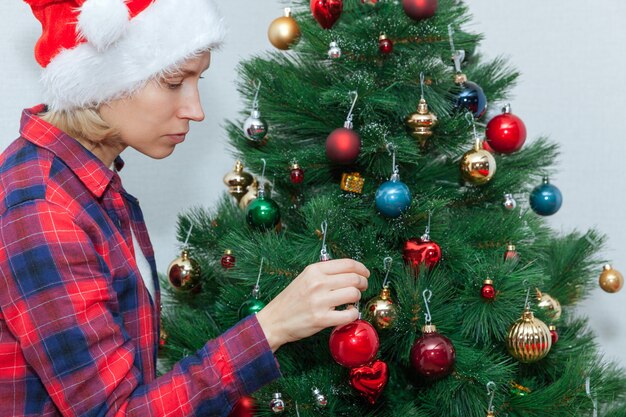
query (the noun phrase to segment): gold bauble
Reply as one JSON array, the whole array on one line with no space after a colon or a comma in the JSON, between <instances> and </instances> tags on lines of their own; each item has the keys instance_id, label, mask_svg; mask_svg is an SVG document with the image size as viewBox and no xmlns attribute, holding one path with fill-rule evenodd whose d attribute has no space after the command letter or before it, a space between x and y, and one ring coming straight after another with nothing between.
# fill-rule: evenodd
<instances>
[{"instance_id":1,"label":"gold bauble","mask_svg":"<svg viewBox=\"0 0 626 417\"><path fill-rule=\"evenodd\" d=\"M223 179L225 185L229 187L229 193L236 198L239 203L240 199L247 193L248 188L254 181L253 176L249 173L244 171L244 165L239 161L237 161L233 170L226 174Z\"/></svg>"},{"instance_id":2,"label":"gold bauble","mask_svg":"<svg viewBox=\"0 0 626 417\"><path fill-rule=\"evenodd\" d=\"M463 179L474 185L483 185L490 181L493 177L496 171L496 162L492 154L482 148L482 144L478 139L473 149L465 153L461 159L460 168Z\"/></svg>"},{"instance_id":3,"label":"gold bauble","mask_svg":"<svg viewBox=\"0 0 626 417\"><path fill-rule=\"evenodd\" d=\"M620 291L623 286L624 282L624 278L620 272L612 268L611 265L605 265L604 269L599 278L599 284L601 288L605 291L609 293L614 293Z\"/></svg>"},{"instance_id":4,"label":"gold bauble","mask_svg":"<svg viewBox=\"0 0 626 417\"><path fill-rule=\"evenodd\" d=\"M291 8L285 8L285 15L274 20L270 25L268 32L268 37L273 46L282 50L286 50L298 43L301 35L300 27L293 17L291 17Z\"/></svg>"},{"instance_id":5,"label":"gold bauble","mask_svg":"<svg viewBox=\"0 0 626 417\"><path fill-rule=\"evenodd\" d=\"M183 249L181 256L172 261L168 267L167 274L170 282L174 288L184 291L193 291L199 289L201 271L197 262L189 257L189 252Z\"/></svg>"},{"instance_id":6,"label":"gold bauble","mask_svg":"<svg viewBox=\"0 0 626 417\"><path fill-rule=\"evenodd\" d=\"M405 123L409 128L411 136L419 141L420 145L424 146L428 138L433 134L432 129L437 125L438 121L437 116L433 113L429 111L427 103L423 97L418 104L417 112L412 113L405 119Z\"/></svg>"},{"instance_id":7,"label":"gold bauble","mask_svg":"<svg viewBox=\"0 0 626 417\"><path fill-rule=\"evenodd\" d=\"M368 302L365 307L365 316L368 321L373 324L376 329L380 330L387 329L393 326L397 317L397 309L395 304L390 297L390 291L388 287L384 287L379 295Z\"/></svg>"},{"instance_id":8,"label":"gold bauble","mask_svg":"<svg viewBox=\"0 0 626 417\"><path fill-rule=\"evenodd\" d=\"M516 359L523 363L532 363L543 359L549 352L552 345L552 340L550 331L547 325L539 319L536 319L531 311L526 309L521 318L512 325L508 332L507 339L507 348L510 354Z\"/></svg>"},{"instance_id":9,"label":"gold bauble","mask_svg":"<svg viewBox=\"0 0 626 417\"><path fill-rule=\"evenodd\" d=\"M547 293L543 293L538 289L536 289L537 299L538 303L538 307L547 311L548 316L555 321L560 319L562 313L562 309L559 301L554 298Z\"/></svg>"}]
</instances>

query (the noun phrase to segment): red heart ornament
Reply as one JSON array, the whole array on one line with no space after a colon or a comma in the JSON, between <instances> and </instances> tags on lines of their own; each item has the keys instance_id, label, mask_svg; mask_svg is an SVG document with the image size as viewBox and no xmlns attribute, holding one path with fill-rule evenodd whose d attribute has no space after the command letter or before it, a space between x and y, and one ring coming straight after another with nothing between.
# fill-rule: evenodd
<instances>
[{"instance_id":1,"label":"red heart ornament","mask_svg":"<svg viewBox=\"0 0 626 417\"><path fill-rule=\"evenodd\" d=\"M357 368L353 368L350 372L350 384L373 405L382 393L388 381L388 368L386 363L380 360L376 360L373 364L364 366Z\"/></svg>"},{"instance_id":2,"label":"red heart ornament","mask_svg":"<svg viewBox=\"0 0 626 417\"><path fill-rule=\"evenodd\" d=\"M323 29L330 29L339 18L342 12L343 6L342 0L311 0L310 5L311 10L314 17Z\"/></svg>"}]
</instances>

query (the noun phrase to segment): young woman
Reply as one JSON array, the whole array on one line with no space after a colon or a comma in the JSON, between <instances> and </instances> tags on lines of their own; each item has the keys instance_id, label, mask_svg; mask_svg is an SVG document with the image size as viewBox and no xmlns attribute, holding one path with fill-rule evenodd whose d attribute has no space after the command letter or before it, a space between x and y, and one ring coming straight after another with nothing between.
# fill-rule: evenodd
<instances>
[{"instance_id":1,"label":"young woman","mask_svg":"<svg viewBox=\"0 0 626 417\"><path fill-rule=\"evenodd\" d=\"M26 0L44 29L34 54L44 68L42 76L46 103L23 111L20 135L0 156L0 416L176 416L227 415L238 399L280 376L274 353L281 345L309 336L327 327L346 324L358 317L354 308L337 312L334 307L356 302L367 287L368 270L361 263L345 259L310 265L259 314L247 318L157 379L155 369L159 324L159 291L152 248L137 200L124 190L118 172L123 165L119 155L127 146L153 158L165 158L184 140L191 121L201 122L204 117L197 85L223 35L222 22L210 0Z\"/></svg>"}]
</instances>

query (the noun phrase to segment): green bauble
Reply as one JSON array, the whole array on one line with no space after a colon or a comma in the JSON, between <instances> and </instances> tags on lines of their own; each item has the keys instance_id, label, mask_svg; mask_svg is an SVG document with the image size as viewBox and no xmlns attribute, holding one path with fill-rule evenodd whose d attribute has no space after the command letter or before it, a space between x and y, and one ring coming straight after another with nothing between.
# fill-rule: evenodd
<instances>
[{"instance_id":1,"label":"green bauble","mask_svg":"<svg viewBox=\"0 0 626 417\"><path fill-rule=\"evenodd\" d=\"M238 313L240 320L250 315L255 314L262 310L266 304L261 300L254 298L250 298L243 303L239 309Z\"/></svg>"},{"instance_id":2,"label":"green bauble","mask_svg":"<svg viewBox=\"0 0 626 417\"><path fill-rule=\"evenodd\" d=\"M247 221L250 226L263 230L269 230L274 228L280 221L280 209L276 202L269 198L264 197L263 195L258 195L260 196L249 204L247 212Z\"/></svg>"}]
</instances>

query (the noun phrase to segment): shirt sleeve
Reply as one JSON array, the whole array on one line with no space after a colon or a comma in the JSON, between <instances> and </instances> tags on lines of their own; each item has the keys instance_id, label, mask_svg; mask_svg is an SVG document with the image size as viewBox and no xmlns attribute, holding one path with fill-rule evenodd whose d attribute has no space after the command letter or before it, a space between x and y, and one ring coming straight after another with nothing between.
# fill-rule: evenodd
<instances>
[{"instance_id":1,"label":"shirt sleeve","mask_svg":"<svg viewBox=\"0 0 626 417\"><path fill-rule=\"evenodd\" d=\"M226 415L240 396L249 394L280 376L277 364L258 321L253 315L239 323L220 337L209 342L199 351L176 364L173 370L148 384L144 384L136 348L124 328L108 267L87 234L66 210L44 200L35 200L12 208L0 217L0 307L7 325L20 346L25 360L38 376L62 416L181 416Z\"/></svg>"}]
</instances>

